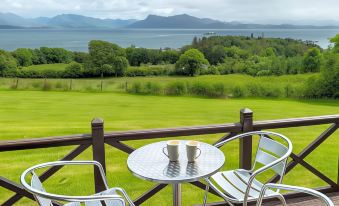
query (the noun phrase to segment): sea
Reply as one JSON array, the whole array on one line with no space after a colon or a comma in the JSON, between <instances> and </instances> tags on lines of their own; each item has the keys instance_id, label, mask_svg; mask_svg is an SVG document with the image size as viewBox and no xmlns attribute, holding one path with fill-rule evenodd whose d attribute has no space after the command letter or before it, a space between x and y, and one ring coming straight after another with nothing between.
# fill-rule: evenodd
<instances>
[{"instance_id":1,"label":"sea","mask_svg":"<svg viewBox=\"0 0 339 206\"><path fill-rule=\"evenodd\" d=\"M58 47L74 51L88 51L88 42L91 40L103 40L118 44L122 47L128 47L132 45L137 47L152 48L171 48L175 49L191 43L194 37L201 38L207 34L220 35L251 36L252 33L255 37L262 36L266 37L287 38L299 39L304 41L308 40L314 42L323 48L327 48L330 44L328 39L339 33L339 29L207 29L120 29L7 29L0 29L0 49L11 51L20 48Z\"/></svg>"}]
</instances>

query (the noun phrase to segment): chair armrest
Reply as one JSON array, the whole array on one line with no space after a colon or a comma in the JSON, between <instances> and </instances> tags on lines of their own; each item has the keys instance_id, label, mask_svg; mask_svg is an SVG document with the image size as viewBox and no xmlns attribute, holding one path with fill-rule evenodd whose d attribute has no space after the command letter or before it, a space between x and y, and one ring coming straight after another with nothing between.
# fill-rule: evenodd
<instances>
[{"instance_id":1,"label":"chair armrest","mask_svg":"<svg viewBox=\"0 0 339 206\"><path fill-rule=\"evenodd\" d=\"M287 161L285 160L289 157L286 155L273 162L254 171L250 177L248 182L248 186L247 186L244 198L244 202L247 202L250 190L253 182L256 176L270 169L274 166L282 162L283 161Z\"/></svg>"},{"instance_id":2,"label":"chair armrest","mask_svg":"<svg viewBox=\"0 0 339 206\"><path fill-rule=\"evenodd\" d=\"M129 204L131 206L135 206L134 203L128 195L126 191L122 188L116 187L112 188L110 188L118 191L125 197L125 198Z\"/></svg>"},{"instance_id":3,"label":"chair armrest","mask_svg":"<svg viewBox=\"0 0 339 206\"><path fill-rule=\"evenodd\" d=\"M257 206L260 206L262 203L263 198L265 193L267 189L271 188L272 189L278 189L292 191L305 193L316 197L323 201L326 206L334 206L334 203L325 195L315 190L307 188L287 185L281 184L279 184L269 183L264 185L260 193L260 194L259 198L257 202Z\"/></svg>"}]
</instances>

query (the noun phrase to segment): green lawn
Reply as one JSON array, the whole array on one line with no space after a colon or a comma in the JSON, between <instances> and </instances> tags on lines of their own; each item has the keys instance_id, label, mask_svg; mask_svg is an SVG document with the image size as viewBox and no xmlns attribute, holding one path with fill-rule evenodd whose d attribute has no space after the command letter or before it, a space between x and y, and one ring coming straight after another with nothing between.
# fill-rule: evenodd
<instances>
[{"instance_id":1,"label":"green lawn","mask_svg":"<svg viewBox=\"0 0 339 206\"><path fill-rule=\"evenodd\" d=\"M90 133L90 120L95 117L102 117L105 121L106 131L111 131L198 125L239 122L239 109L247 107L254 111L255 120L261 120L335 114L339 114L339 101L320 100L316 101L299 101L280 99L210 99L187 97L144 96L119 93L100 93L21 91L0 91L0 140L18 139L82 133ZM38 163L59 160L74 147L56 148L0 153L0 160L1 175L18 182L20 174L25 168ZM143 181L131 175L126 166L127 155L107 145L106 157L107 163L107 174L110 185L124 187L134 199L154 184ZM58 174L46 182L48 189L57 193L87 194L93 191L93 185L92 170L82 170L62 169L63 175ZM308 157L307 161L336 181L338 165L339 132L337 132ZM277 130L290 138L294 144L294 152L298 152L328 127L327 125L313 127L291 128ZM285 183L307 186L321 186L326 184L300 167L293 172L286 176ZM189 185L184 185L183 192L183 205L190 205L202 202L203 192ZM223 149L227 158L225 169L237 168L238 155L237 144L233 143ZM148 201L145 205L168 205L171 200L170 188L168 187ZM188 137L211 143L219 138L223 134ZM131 146L138 147L156 140L126 142ZM0 188L0 202L9 197L12 193ZM76 159L91 159L91 150L88 150ZM31 201L25 200L17 205L34 205ZM218 198L210 197L214 200L219 200Z\"/></svg>"},{"instance_id":2,"label":"green lawn","mask_svg":"<svg viewBox=\"0 0 339 206\"><path fill-rule=\"evenodd\" d=\"M43 70L47 70L60 71L64 71L66 67L69 64L60 63L58 64L50 64L34 65L22 68L28 70L38 70L36 71Z\"/></svg>"}]
</instances>

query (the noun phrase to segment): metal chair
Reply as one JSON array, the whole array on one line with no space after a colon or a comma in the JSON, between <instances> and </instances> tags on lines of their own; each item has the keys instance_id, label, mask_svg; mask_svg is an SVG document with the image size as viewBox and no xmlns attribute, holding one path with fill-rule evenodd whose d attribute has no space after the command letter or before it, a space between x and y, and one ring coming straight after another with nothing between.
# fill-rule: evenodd
<instances>
[{"instance_id":1,"label":"metal chair","mask_svg":"<svg viewBox=\"0 0 339 206\"><path fill-rule=\"evenodd\" d=\"M301 187L286 185L280 184L276 184L270 183L263 186L258 200L257 202L257 206L261 206L262 205L262 201L264 197L265 192L270 188L271 189L278 189L292 191L305 193L319 198L319 199L323 201L326 206L334 206L334 203L325 195L317 191L310 189Z\"/></svg>"},{"instance_id":2,"label":"metal chair","mask_svg":"<svg viewBox=\"0 0 339 206\"><path fill-rule=\"evenodd\" d=\"M52 162L41 164L31 167L23 172L21 176L21 182L25 189L34 195L36 200L40 206L53 206L52 200L67 202L69 202L63 206L79 206L83 203L87 206L102 206L102 202L104 202L106 206L125 206L125 199L130 206L134 206L133 202L126 193L124 189L116 187L114 188L109 188L105 174L102 166L99 162L93 161L58 161L56 162ZM66 165L92 165L98 168L100 172L102 179L106 189L105 191L89 196L71 196L52 194L48 193L44 188L40 180L35 171L38 169L55 166L63 166ZM31 175L30 184L25 181L30 173ZM119 192L122 196L117 193Z\"/></svg>"},{"instance_id":3,"label":"metal chair","mask_svg":"<svg viewBox=\"0 0 339 206\"><path fill-rule=\"evenodd\" d=\"M269 170L272 170L281 177L277 183L281 183L285 172L285 168L288 158L292 151L292 144L290 140L283 135L274 132L256 131L237 135L229 139L220 142L215 145L216 147L220 147L231 141L256 135L259 136L259 141L255 159L252 169L249 170L239 169L228 171L219 172L212 176L205 179L207 183L204 199L204 205L206 205L209 186L213 189L230 205L239 204L243 204L243 206L247 206L247 201L254 201L258 199L262 188L264 184L256 179L257 175L261 174ZM284 206L287 206L284 197L279 192L279 188L275 191L268 189L265 194L265 197L275 197L280 199ZM281 140L282 143L272 139L271 136ZM257 170L258 165L261 166Z\"/></svg>"}]
</instances>

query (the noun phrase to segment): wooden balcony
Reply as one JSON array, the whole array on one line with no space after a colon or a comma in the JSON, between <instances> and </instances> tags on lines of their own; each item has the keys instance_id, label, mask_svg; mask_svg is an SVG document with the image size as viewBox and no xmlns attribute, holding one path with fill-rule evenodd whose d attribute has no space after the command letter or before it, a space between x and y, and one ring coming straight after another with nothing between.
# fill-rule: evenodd
<instances>
[{"instance_id":1,"label":"wooden balcony","mask_svg":"<svg viewBox=\"0 0 339 206\"><path fill-rule=\"evenodd\" d=\"M334 201L336 205L339 205L339 179L333 180L310 164L304 159L310 154L329 137L336 131L339 125L339 114L325 116L259 121L253 121L253 114L251 110L247 109L240 110L240 122L214 125L173 128L105 133L103 120L95 118L92 122L92 133L66 136L31 139L8 141L0 141L0 152L36 149L45 148L53 148L73 145L78 146L60 160L72 160L90 147L93 152L93 159L101 163L105 169L106 163L105 145L109 145L117 149L122 152L129 154L135 150L132 146L127 145L126 141L173 137L177 137L212 134L222 134L218 142L225 140L237 134L250 131L267 130L283 128L290 128L306 126L325 125L329 125L329 127L302 150L297 154L292 152L291 159L287 166L286 173L290 173L298 165L302 166L325 182L328 186L316 189L322 192L327 193ZM34 201L33 196L23 189L21 185L7 179L0 173L0 186L15 193L12 197L0 204L6 206L13 205L23 197L26 197ZM251 167L252 157L252 139L239 140L239 166L246 169ZM289 193L284 196L293 205L320 205L316 200L310 199L306 195L297 193ZM166 184L158 184L133 201L137 205L141 205L164 188ZM40 178L43 182L59 171L62 167L53 167L41 174ZM94 170L95 187L96 191L100 191L103 187L102 183L97 174L98 171ZM206 189L203 182L198 181L190 183L200 189ZM278 205L272 200L267 200L264 205ZM209 205L225 205L224 202L209 203ZM279 177L274 177L268 182L276 182ZM60 205L60 203L55 203L55 205ZM210 192L216 194L212 190ZM337 165L337 162L332 163Z\"/></svg>"}]
</instances>

